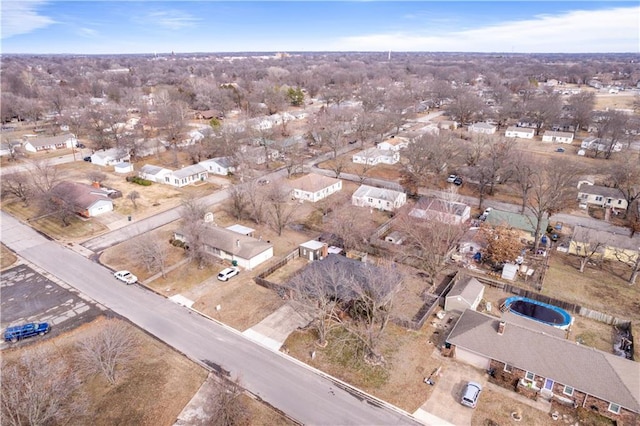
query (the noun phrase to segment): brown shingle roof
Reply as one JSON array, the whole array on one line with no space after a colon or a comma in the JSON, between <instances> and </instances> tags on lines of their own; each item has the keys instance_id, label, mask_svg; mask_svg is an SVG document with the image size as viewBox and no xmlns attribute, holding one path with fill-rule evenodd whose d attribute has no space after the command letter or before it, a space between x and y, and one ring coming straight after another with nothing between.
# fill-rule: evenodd
<instances>
[{"instance_id":1,"label":"brown shingle roof","mask_svg":"<svg viewBox=\"0 0 640 426\"><path fill-rule=\"evenodd\" d=\"M55 193L68 195L77 207L85 210L90 208L96 201L104 200L112 202L106 191L86 184L67 181L63 181L54 187Z\"/></svg>"},{"instance_id":2,"label":"brown shingle roof","mask_svg":"<svg viewBox=\"0 0 640 426\"><path fill-rule=\"evenodd\" d=\"M447 339L449 343L489 358L500 361L571 387L606 401L615 403L633 412L640 413L640 364L608 353L516 324L508 322L502 335L497 334L497 330L500 319L467 309L455 325Z\"/></svg>"}]
</instances>

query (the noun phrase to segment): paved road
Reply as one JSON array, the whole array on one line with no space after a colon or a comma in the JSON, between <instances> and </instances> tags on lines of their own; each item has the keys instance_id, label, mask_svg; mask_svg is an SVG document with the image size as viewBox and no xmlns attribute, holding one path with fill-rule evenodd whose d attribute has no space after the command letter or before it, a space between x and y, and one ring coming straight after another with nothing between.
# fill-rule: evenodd
<instances>
[{"instance_id":1,"label":"paved road","mask_svg":"<svg viewBox=\"0 0 640 426\"><path fill-rule=\"evenodd\" d=\"M91 155L91 149L76 149L75 157L73 154L69 154L61 155L57 157L51 157L45 160L51 165L55 165L67 163L75 161L82 161L85 156ZM0 168L0 175L7 174L13 172L23 171L27 170L32 167L32 166L29 160L23 160L18 163Z\"/></svg>"},{"instance_id":2,"label":"paved road","mask_svg":"<svg viewBox=\"0 0 640 426\"><path fill-rule=\"evenodd\" d=\"M334 381L317 373L282 355L271 351L244 338L241 334L197 314L139 286L127 286L115 280L109 270L82 256L45 238L2 211L1 218L2 242L23 257L74 287L94 300L113 310L193 359L212 365L217 365L231 373L232 377L238 377L247 389L305 424L330 425L381 425L420 424L406 413L382 404L356 396Z\"/></svg>"}]
</instances>

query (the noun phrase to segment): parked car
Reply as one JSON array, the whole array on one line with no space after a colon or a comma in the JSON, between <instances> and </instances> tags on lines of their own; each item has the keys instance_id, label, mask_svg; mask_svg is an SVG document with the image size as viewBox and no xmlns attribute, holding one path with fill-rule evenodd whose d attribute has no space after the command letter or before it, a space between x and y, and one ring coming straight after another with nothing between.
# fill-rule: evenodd
<instances>
[{"instance_id":1,"label":"parked car","mask_svg":"<svg viewBox=\"0 0 640 426\"><path fill-rule=\"evenodd\" d=\"M456 174L452 174L448 176L447 181L449 183L454 183L455 180L460 178L458 177L460 176L454 175Z\"/></svg>"},{"instance_id":2,"label":"parked car","mask_svg":"<svg viewBox=\"0 0 640 426\"><path fill-rule=\"evenodd\" d=\"M472 408L476 407L480 395L482 391L482 386L478 383L469 381L464 390L462 395L461 404Z\"/></svg>"},{"instance_id":3,"label":"parked car","mask_svg":"<svg viewBox=\"0 0 640 426\"><path fill-rule=\"evenodd\" d=\"M126 270L122 270L114 273L115 278L126 283L127 284L132 284L137 283L138 279L135 275L130 272Z\"/></svg>"},{"instance_id":4,"label":"parked car","mask_svg":"<svg viewBox=\"0 0 640 426\"><path fill-rule=\"evenodd\" d=\"M5 331L4 336L5 341L14 343L24 338L31 337L37 335L44 335L50 331L50 326L47 322L42 323L34 322L21 325L8 327Z\"/></svg>"},{"instance_id":5,"label":"parked car","mask_svg":"<svg viewBox=\"0 0 640 426\"><path fill-rule=\"evenodd\" d=\"M560 147L555 150L555 151L560 153L564 153L565 151L565 149L561 147Z\"/></svg>"},{"instance_id":6,"label":"parked car","mask_svg":"<svg viewBox=\"0 0 640 426\"><path fill-rule=\"evenodd\" d=\"M218 274L217 279L221 281L227 281L231 278L239 273L239 272L238 268L234 267L230 267L224 269Z\"/></svg>"},{"instance_id":7,"label":"parked car","mask_svg":"<svg viewBox=\"0 0 640 426\"><path fill-rule=\"evenodd\" d=\"M258 179L258 184L261 185L266 185L270 183L271 182L267 179L260 179L259 181Z\"/></svg>"},{"instance_id":8,"label":"parked car","mask_svg":"<svg viewBox=\"0 0 640 426\"><path fill-rule=\"evenodd\" d=\"M86 148L86 146L85 145L81 143L77 143L76 147L79 148Z\"/></svg>"},{"instance_id":9,"label":"parked car","mask_svg":"<svg viewBox=\"0 0 640 426\"><path fill-rule=\"evenodd\" d=\"M455 178L457 179L454 179L453 183L457 186L458 186L462 185L463 181L462 182L462 178L458 177Z\"/></svg>"},{"instance_id":10,"label":"parked car","mask_svg":"<svg viewBox=\"0 0 640 426\"><path fill-rule=\"evenodd\" d=\"M92 160L91 161L91 156L87 156L82 159L87 162L91 162Z\"/></svg>"}]
</instances>

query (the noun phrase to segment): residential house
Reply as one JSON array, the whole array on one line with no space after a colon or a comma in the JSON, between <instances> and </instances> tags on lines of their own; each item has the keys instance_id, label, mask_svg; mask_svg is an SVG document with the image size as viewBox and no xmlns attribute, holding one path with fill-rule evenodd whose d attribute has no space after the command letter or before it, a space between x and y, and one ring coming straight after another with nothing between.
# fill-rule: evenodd
<instances>
[{"instance_id":1,"label":"residential house","mask_svg":"<svg viewBox=\"0 0 640 426\"><path fill-rule=\"evenodd\" d=\"M24 149L28 152L40 152L59 149L71 148L77 146L78 142L74 134L62 134L62 135L40 138L32 138L27 140L24 144Z\"/></svg>"},{"instance_id":2,"label":"residential house","mask_svg":"<svg viewBox=\"0 0 640 426\"><path fill-rule=\"evenodd\" d=\"M574 133L569 132L554 131L548 130L544 132L542 139L543 142L561 143L572 144L574 137Z\"/></svg>"},{"instance_id":3,"label":"residential house","mask_svg":"<svg viewBox=\"0 0 640 426\"><path fill-rule=\"evenodd\" d=\"M294 180L289 183L289 185L292 189L292 194L293 198L306 201L317 202L342 189L342 181L339 179L329 177L313 173L311 173Z\"/></svg>"},{"instance_id":4,"label":"residential house","mask_svg":"<svg viewBox=\"0 0 640 426\"><path fill-rule=\"evenodd\" d=\"M382 142L378 143L377 146L378 149L383 150L399 151L401 149L407 148L409 144L409 140L403 137L391 136L391 137Z\"/></svg>"},{"instance_id":5,"label":"residential house","mask_svg":"<svg viewBox=\"0 0 640 426\"><path fill-rule=\"evenodd\" d=\"M173 171L169 174L164 176L164 183L166 183L176 187L182 187L191 184L204 181L209 177L207 171L201 164L194 164L175 171Z\"/></svg>"},{"instance_id":6,"label":"residential house","mask_svg":"<svg viewBox=\"0 0 640 426\"><path fill-rule=\"evenodd\" d=\"M521 231L521 237L529 241L533 241L536 229L537 219L532 216L493 209L487 217L485 223L495 227L500 226ZM542 218L539 229L541 234L545 232L548 225L548 218Z\"/></svg>"},{"instance_id":7,"label":"residential house","mask_svg":"<svg viewBox=\"0 0 640 426\"><path fill-rule=\"evenodd\" d=\"M326 243L315 240L311 240L300 244L299 249L299 253L301 258L309 259L310 261L321 260L328 256L328 244Z\"/></svg>"},{"instance_id":8,"label":"residential house","mask_svg":"<svg viewBox=\"0 0 640 426\"><path fill-rule=\"evenodd\" d=\"M396 164L400 158L399 151L382 149L372 147L354 154L352 158L353 163L360 164L374 165L381 164Z\"/></svg>"},{"instance_id":9,"label":"residential house","mask_svg":"<svg viewBox=\"0 0 640 426\"><path fill-rule=\"evenodd\" d=\"M534 119L526 117L524 117L519 120L516 127L532 128L536 128L538 124Z\"/></svg>"},{"instance_id":10,"label":"residential house","mask_svg":"<svg viewBox=\"0 0 640 426\"><path fill-rule=\"evenodd\" d=\"M616 142L611 147L611 141L601 140L603 139L593 136L591 136L584 139L581 143L581 148L584 149L599 152L603 152L608 151L610 147L612 152L620 152L622 149L622 145L620 142Z\"/></svg>"},{"instance_id":11,"label":"residential house","mask_svg":"<svg viewBox=\"0 0 640 426\"><path fill-rule=\"evenodd\" d=\"M505 133L505 137L514 138L533 139L535 133L535 129L531 128L527 128L514 126L511 126L506 129Z\"/></svg>"},{"instance_id":12,"label":"residential house","mask_svg":"<svg viewBox=\"0 0 640 426\"><path fill-rule=\"evenodd\" d=\"M368 207L388 211L393 211L401 207L406 203L407 199L406 193L398 191L365 185L361 185L354 193L352 196L352 204L361 207Z\"/></svg>"},{"instance_id":13,"label":"residential house","mask_svg":"<svg viewBox=\"0 0 640 426\"><path fill-rule=\"evenodd\" d=\"M242 146L240 149L243 158L252 163L258 165L266 164L267 158L271 161L277 160L280 154L278 150L271 148L266 148L262 146Z\"/></svg>"},{"instance_id":14,"label":"residential house","mask_svg":"<svg viewBox=\"0 0 640 426\"><path fill-rule=\"evenodd\" d=\"M113 211L113 201L109 196L109 192L100 188L99 184L89 185L81 183L66 181L62 181L54 187L53 192L57 194L64 194L65 198L72 203L77 214L86 217L93 217L108 212Z\"/></svg>"},{"instance_id":15,"label":"residential house","mask_svg":"<svg viewBox=\"0 0 640 426\"><path fill-rule=\"evenodd\" d=\"M228 229L215 226L207 222L203 228L201 238L204 250L209 255L218 259L232 262L236 261L238 266L250 270L258 266L269 259L273 257L273 244L238 233ZM174 238L189 244L187 235L182 231L174 232Z\"/></svg>"},{"instance_id":16,"label":"residential house","mask_svg":"<svg viewBox=\"0 0 640 426\"><path fill-rule=\"evenodd\" d=\"M223 118L223 114L220 112L216 110L208 110L204 111L196 111L195 114L195 118L197 119L210 120L214 118L221 119Z\"/></svg>"},{"instance_id":17,"label":"residential house","mask_svg":"<svg viewBox=\"0 0 640 426\"><path fill-rule=\"evenodd\" d=\"M142 178L153 182L160 183L165 183L165 177L171 174L173 170L167 169L162 167L149 164L146 164L140 168L138 172L138 176Z\"/></svg>"},{"instance_id":18,"label":"residential house","mask_svg":"<svg viewBox=\"0 0 640 426\"><path fill-rule=\"evenodd\" d=\"M530 321L531 327L515 323L467 309L462 314L446 339L446 344L458 360L491 372L492 382L534 399L541 398L591 410L622 424L637 424L640 420L640 363L559 337L543 331L542 327L551 327Z\"/></svg>"},{"instance_id":19,"label":"residential house","mask_svg":"<svg viewBox=\"0 0 640 426\"><path fill-rule=\"evenodd\" d=\"M448 120L445 120L438 122L438 125L439 129L444 130L454 130L458 128L458 124L456 121Z\"/></svg>"},{"instance_id":20,"label":"residential house","mask_svg":"<svg viewBox=\"0 0 640 426\"><path fill-rule=\"evenodd\" d=\"M154 138L152 139L139 139L136 143L134 149L135 156L138 158L142 158L154 155L158 155L166 150L165 143L164 143L158 139Z\"/></svg>"},{"instance_id":21,"label":"residential house","mask_svg":"<svg viewBox=\"0 0 640 426\"><path fill-rule=\"evenodd\" d=\"M114 172L121 174L126 174L132 172L133 172L134 168L132 163L128 162L120 162L122 163L115 164L114 167Z\"/></svg>"},{"instance_id":22,"label":"residential house","mask_svg":"<svg viewBox=\"0 0 640 426\"><path fill-rule=\"evenodd\" d=\"M617 188L595 185L587 181L581 181L578 185L578 200L581 207L585 208L589 206L595 206L603 208L610 208L616 211L626 211L628 204L627 200L621 190Z\"/></svg>"},{"instance_id":23,"label":"residential house","mask_svg":"<svg viewBox=\"0 0 640 426\"><path fill-rule=\"evenodd\" d=\"M594 251L593 257L607 260L620 261L632 265L636 262L640 253L640 233L637 233L632 236L614 233L603 230L589 228L578 225L574 228L568 251L571 254L584 256Z\"/></svg>"},{"instance_id":24,"label":"residential house","mask_svg":"<svg viewBox=\"0 0 640 426\"><path fill-rule=\"evenodd\" d=\"M126 150L118 148L111 148L111 149L96 151L91 156L91 163L96 165L103 166L114 166L119 163L124 162L130 161L130 155Z\"/></svg>"},{"instance_id":25,"label":"residential house","mask_svg":"<svg viewBox=\"0 0 640 426\"><path fill-rule=\"evenodd\" d=\"M255 229L238 224L234 224L225 228L227 229L240 234L251 237L254 237Z\"/></svg>"},{"instance_id":26,"label":"residential house","mask_svg":"<svg viewBox=\"0 0 640 426\"><path fill-rule=\"evenodd\" d=\"M485 286L482 284L475 278L458 273L454 278L454 283L451 289L445 297L444 308L445 311L457 311L461 313L468 309L476 310L484 296Z\"/></svg>"},{"instance_id":27,"label":"residential house","mask_svg":"<svg viewBox=\"0 0 640 426\"><path fill-rule=\"evenodd\" d=\"M431 197L421 197L414 208L410 211L409 215L413 217L428 220L436 220L445 223L456 225L461 224L469 220L471 211L470 206L459 202L449 201Z\"/></svg>"},{"instance_id":28,"label":"residential house","mask_svg":"<svg viewBox=\"0 0 640 426\"><path fill-rule=\"evenodd\" d=\"M198 163L205 168L207 172L212 174L226 176L231 173L235 172L236 168L234 165L234 160L230 157L215 157L217 158L207 159Z\"/></svg>"},{"instance_id":29,"label":"residential house","mask_svg":"<svg viewBox=\"0 0 640 426\"><path fill-rule=\"evenodd\" d=\"M487 134L493 134L496 132L497 128L496 126L486 122L479 122L477 123L471 124L468 128L468 132L470 133Z\"/></svg>"},{"instance_id":30,"label":"residential house","mask_svg":"<svg viewBox=\"0 0 640 426\"><path fill-rule=\"evenodd\" d=\"M429 122L424 125L417 129L416 129L415 133L419 135L431 134L432 135L439 135L440 131L440 128L437 123L433 123Z\"/></svg>"},{"instance_id":31,"label":"residential house","mask_svg":"<svg viewBox=\"0 0 640 426\"><path fill-rule=\"evenodd\" d=\"M469 254L473 255L481 251L488 245L484 236L480 231L480 227L472 227L467 230L462 236L459 241L458 248L458 252L462 254Z\"/></svg>"}]
</instances>

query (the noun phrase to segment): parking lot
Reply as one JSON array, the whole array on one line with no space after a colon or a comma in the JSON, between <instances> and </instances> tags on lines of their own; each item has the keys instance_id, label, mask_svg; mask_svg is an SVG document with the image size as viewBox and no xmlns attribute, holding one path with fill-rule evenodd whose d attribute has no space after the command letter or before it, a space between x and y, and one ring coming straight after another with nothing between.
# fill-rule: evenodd
<instances>
[{"instance_id":1,"label":"parking lot","mask_svg":"<svg viewBox=\"0 0 640 426\"><path fill-rule=\"evenodd\" d=\"M25 263L19 263L1 272L0 295L0 325L3 331L8 326L21 324L29 322L48 322L51 326L51 334L56 335L72 329L97 317L104 311L103 307L81 295L74 289L53 277L48 277L38 271L33 267ZM3 347L9 344L2 342Z\"/></svg>"}]
</instances>

